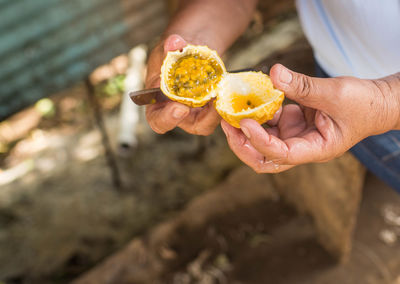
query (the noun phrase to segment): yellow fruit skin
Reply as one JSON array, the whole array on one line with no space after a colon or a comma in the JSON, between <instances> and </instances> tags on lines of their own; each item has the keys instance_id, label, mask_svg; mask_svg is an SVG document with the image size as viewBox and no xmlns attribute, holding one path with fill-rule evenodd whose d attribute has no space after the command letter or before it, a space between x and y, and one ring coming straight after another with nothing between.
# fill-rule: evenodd
<instances>
[{"instance_id":1,"label":"yellow fruit skin","mask_svg":"<svg viewBox=\"0 0 400 284\"><path fill-rule=\"evenodd\" d=\"M201 100L197 100L195 101L187 99L183 97L176 98L175 96L173 97L167 95L171 100L176 101L193 108L194 107L201 107L207 104L212 98L207 97Z\"/></svg>"},{"instance_id":2,"label":"yellow fruit skin","mask_svg":"<svg viewBox=\"0 0 400 284\"><path fill-rule=\"evenodd\" d=\"M260 124L262 124L272 119L274 115L279 109L282 105L284 98L284 94L282 91L281 94L274 100L260 108L256 110L250 114L229 114L218 108L216 108L221 117L227 122L231 125L236 128L240 128L240 124L239 124L241 120L247 118L252 119L256 121ZM215 101L214 104L215 106Z\"/></svg>"}]
</instances>

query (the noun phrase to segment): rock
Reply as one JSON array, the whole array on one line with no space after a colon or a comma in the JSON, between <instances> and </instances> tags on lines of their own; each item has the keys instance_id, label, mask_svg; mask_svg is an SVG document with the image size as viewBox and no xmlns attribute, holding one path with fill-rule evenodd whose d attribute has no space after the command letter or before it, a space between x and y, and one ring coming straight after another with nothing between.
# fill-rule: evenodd
<instances>
[{"instance_id":1,"label":"rock","mask_svg":"<svg viewBox=\"0 0 400 284\"><path fill-rule=\"evenodd\" d=\"M393 226L400 227L400 206L397 206L393 204L385 204L382 209L382 215L386 224Z\"/></svg>"},{"instance_id":2,"label":"rock","mask_svg":"<svg viewBox=\"0 0 400 284\"><path fill-rule=\"evenodd\" d=\"M395 244L397 240L397 234L393 231L386 229L384 229L379 233L379 237L381 241L385 243L387 245L391 246Z\"/></svg>"}]
</instances>

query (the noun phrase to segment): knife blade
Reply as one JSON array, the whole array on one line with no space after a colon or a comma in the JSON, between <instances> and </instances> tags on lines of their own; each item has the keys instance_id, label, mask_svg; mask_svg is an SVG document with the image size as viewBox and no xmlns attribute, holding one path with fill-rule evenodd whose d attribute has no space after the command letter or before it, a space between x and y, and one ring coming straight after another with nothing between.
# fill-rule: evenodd
<instances>
[{"instance_id":1,"label":"knife blade","mask_svg":"<svg viewBox=\"0 0 400 284\"><path fill-rule=\"evenodd\" d=\"M140 106L151 104L158 102L164 101L168 99L162 92L160 88L154 88L150 89L146 89L137 91L130 92L129 95L132 101L136 104Z\"/></svg>"},{"instance_id":2,"label":"knife blade","mask_svg":"<svg viewBox=\"0 0 400 284\"><path fill-rule=\"evenodd\" d=\"M137 91L133 91L129 93L129 95L132 101L136 104L140 106L151 104L164 101L169 100L169 98L163 94L160 88L153 88L151 89L146 89ZM249 68L231 71L228 72L233 73L252 71L260 71L267 74L269 70L268 66L263 66L259 68Z\"/></svg>"}]
</instances>

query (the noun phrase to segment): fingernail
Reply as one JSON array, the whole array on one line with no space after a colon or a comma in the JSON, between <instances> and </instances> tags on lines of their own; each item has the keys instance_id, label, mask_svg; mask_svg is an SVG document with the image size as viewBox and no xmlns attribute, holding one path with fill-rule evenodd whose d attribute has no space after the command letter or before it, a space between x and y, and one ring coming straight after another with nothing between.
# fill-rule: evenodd
<instances>
[{"instance_id":1,"label":"fingernail","mask_svg":"<svg viewBox=\"0 0 400 284\"><path fill-rule=\"evenodd\" d=\"M176 34L172 34L167 37L164 43L164 51L167 52L171 50L179 50L186 46L186 42L181 36Z\"/></svg>"},{"instance_id":2,"label":"fingernail","mask_svg":"<svg viewBox=\"0 0 400 284\"><path fill-rule=\"evenodd\" d=\"M182 119L186 113L186 111L179 108L175 108L173 111L172 116L176 119Z\"/></svg>"},{"instance_id":3,"label":"fingernail","mask_svg":"<svg viewBox=\"0 0 400 284\"><path fill-rule=\"evenodd\" d=\"M245 136L249 139L251 138L249 130L245 127L241 126L241 129Z\"/></svg>"},{"instance_id":4,"label":"fingernail","mask_svg":"<svg viewBox=\"0 0 400 284\"><path fill-rule=\"evenodd\" d=\"M279 77L280 81L287 84L291 83L292 79L292 74L287 68L283 67L282 67Z\"/></svg>"}]
</instances>

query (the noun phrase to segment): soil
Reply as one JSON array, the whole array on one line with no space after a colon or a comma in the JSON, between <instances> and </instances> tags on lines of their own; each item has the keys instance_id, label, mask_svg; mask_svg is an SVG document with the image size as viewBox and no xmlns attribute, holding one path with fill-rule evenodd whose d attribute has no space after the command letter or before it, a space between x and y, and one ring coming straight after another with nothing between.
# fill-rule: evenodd
<instances>
[{"instance_id":1,"label":"soil","mask_svg":"<svg viewBox=\"0 0 400 284\"><path fill-rule=\"evenodd\" d=\"M388 207L400 213L400 196L371 174L367 175L362 203L355 232L352 251L347 261L339 263L318 242L313 224L309 216L297 213L292 207L279 198L267 176L260 176L253 173L247 168L242 167L231 173L227 180L209 192L198 196L173 218L161 223L144 236L134 240L124 249L77 280L74 284L105 283L169 283L173 284L196 283L243 283L256 284L260 283L295 284L332 284L336 283L351 284L360 283L383 284L398 284L400 277L400 243L397 239L393 242L384 241L381 236L384 230L399 232L400 224L389 223L385 211ZM249 185L245 194L243 191L243 183ZM246 181L240 182L246 176Z\"/></svg>"}]
</instances>

